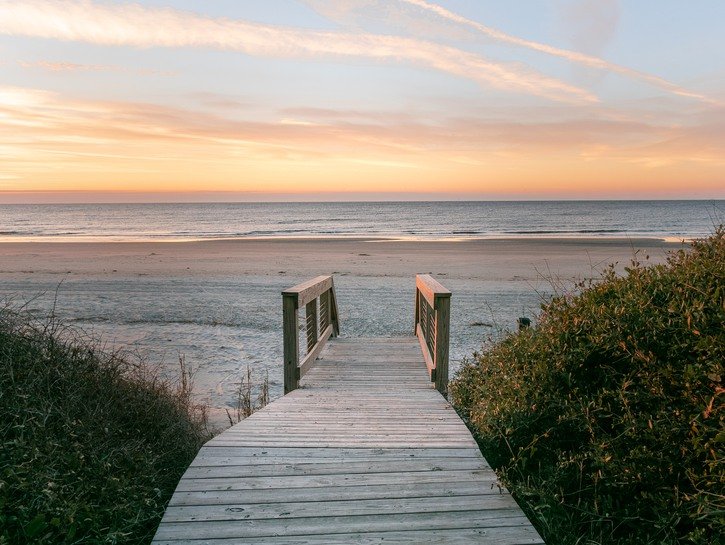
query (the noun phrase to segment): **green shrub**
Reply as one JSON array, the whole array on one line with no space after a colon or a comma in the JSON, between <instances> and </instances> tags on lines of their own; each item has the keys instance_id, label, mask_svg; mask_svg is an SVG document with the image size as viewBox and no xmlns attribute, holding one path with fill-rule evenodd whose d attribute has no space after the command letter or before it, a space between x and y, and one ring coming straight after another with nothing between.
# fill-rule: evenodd
<instances>
[{"instance_id":1,"label":"green shrub","mask_svg":"<svg viewBox=\"0 0 725 545\"><path fill-rule=\"evenodd\" d=\"M148 543L181 475L208 436L202 412L191 401L189 384L184 379L179 386L165 383L119 354L106 354L92 341L51 321L40 324L3 308L0 312L0 419L0 544L33 543Z\"/></svg>"},{"instance_id":2,"label":"green shrub","mask_svg":"<svg viewBox=\"0 0 725 545\"><path fill-rule=\"evenodd\" d=\"M538 326L509 336L486 351L465 362L450 388L452 401L472 428L484 453L549 542L566 544L583 543L714 543L725 534L725 468L723 462L723 364L725 360L725 232L721 226L709 239L693 243L691 249L671 254L666 264L646 267L634 262L620 278L611 267L598 282L579 286L578 296L559 296L543 306Z\"/></svg>"}]
</instances>

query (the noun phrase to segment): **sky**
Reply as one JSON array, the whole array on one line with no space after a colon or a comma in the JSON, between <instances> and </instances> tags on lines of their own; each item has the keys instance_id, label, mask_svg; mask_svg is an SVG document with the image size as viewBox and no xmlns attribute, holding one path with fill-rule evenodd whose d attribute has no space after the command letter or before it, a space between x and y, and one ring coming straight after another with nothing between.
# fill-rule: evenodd
<instances>
[{"instance_id":1,"label":"sky","mask_svg":"<svg viewBox=\"0 0 725 545\"><path fill-rule=\"evenodd\" d=\"M133 3L92 0L0 0L0 202L416 199L725 198L725 3L721 0L515 0L145 0Z\"/></svg>"}]
</instances>

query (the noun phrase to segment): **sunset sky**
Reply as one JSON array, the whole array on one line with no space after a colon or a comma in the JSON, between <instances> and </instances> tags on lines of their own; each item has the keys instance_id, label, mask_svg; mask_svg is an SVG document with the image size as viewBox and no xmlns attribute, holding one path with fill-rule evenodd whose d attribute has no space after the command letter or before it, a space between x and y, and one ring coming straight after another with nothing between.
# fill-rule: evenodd
<instances>
[{"instance_id":1,"label":"sunset sky","mask_svg":"<svg viewBox=\"0 0 725 545\"><path fill-rule=\"evenodd\" d=\"M150 0L135 2L36 0L0 0L0 202L171 200L242 200L382 198L725 198L725 1L639 0L515 0L216 0L212 1Z\"/></svg>"}]
</instances>

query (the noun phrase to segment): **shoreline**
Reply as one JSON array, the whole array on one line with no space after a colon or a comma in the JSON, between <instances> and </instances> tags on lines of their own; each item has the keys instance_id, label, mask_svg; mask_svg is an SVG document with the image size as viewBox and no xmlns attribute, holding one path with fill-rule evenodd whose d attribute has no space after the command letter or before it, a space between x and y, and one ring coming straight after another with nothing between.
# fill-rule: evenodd
<instances>
[{"instance_id":1,"label":"shoreline","mask_svg":"<svg viewBox=\"0 0 725 545\"><path fill-rule=\"evenodd\" d=\"M184 238L164 238L114 239L73 237L69 238L57 237L0 237L0 246L11 245L97 244L101 245L112 244L124 245L139 244L166 244L173 245L211 243L358 243L412 243L416 244L463 243L517 243L521 242L534 243L538 242L547 243L603 243L608 244L641 242L642 243L687 244L701 237L650 236L644 235L621 236L609 235L595 236L591 235L573 236L569 234L559 236L548 234L543 236L530 236L498 235L475 237L454 236L435 238L366 236L357 235L348 236L305 236L293 237L259 236Z\"/></svg>"}]
</instances>

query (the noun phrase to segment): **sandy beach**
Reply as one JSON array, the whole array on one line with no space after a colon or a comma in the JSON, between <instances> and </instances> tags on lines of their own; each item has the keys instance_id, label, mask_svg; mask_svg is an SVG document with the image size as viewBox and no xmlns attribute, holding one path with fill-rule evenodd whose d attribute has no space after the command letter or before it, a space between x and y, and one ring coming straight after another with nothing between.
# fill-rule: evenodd
<instances>
[{"instance_id":1,"label":"sandy beach","mask_svg":"<svg viewBox=\"0 0 725 545\"><path fill-rule=\"evenodd\" d=\"M247 239L186 242L100 243L0 243L0 296L20 303L33 299L28 309L44 316L54 305L60 318L98 336L108 345L133 349L173 377L181 354L196 371L196 391L220 424L226 419L224 409L234 404L236 386L249 365L256 379L268 375L273 397L281 395L281 290L320 274L334 274L344 336L411 334L415 273L431 273L453 292L451 316L451 370L501 330L514 328L517 316L535 317L543 298L556 289L571 287L577 279L595 277L611 262L621 271L634 258L652 263L664 261L667 252L682 246L655 239L503 239L445 242L339 239Z\"/></svg>"},{"instance_id":2,"label":"sandy beach","mask_svg":"<svg viewBox=\"0 0 725 545\"><path fill-rule=\"evenodd\" d=\"M300 277L322 274L407 277L422 272L462 279L497 280L535 280L543 274L565 279L592 276L609 263L627 264L635 257L642 261L648 255L651 262L661 262L667 250L680 248L682 244L653 239L558 238L542 239L495 239L449 242L339 239L246 239L179 242L131 242L117 243L83 242L50 243L42 242L0 243L0 275L6 279L28 278L32 275L77 275L94 277L133 276L206 276L285 275Z\"/></svg>"}]
</instances>

